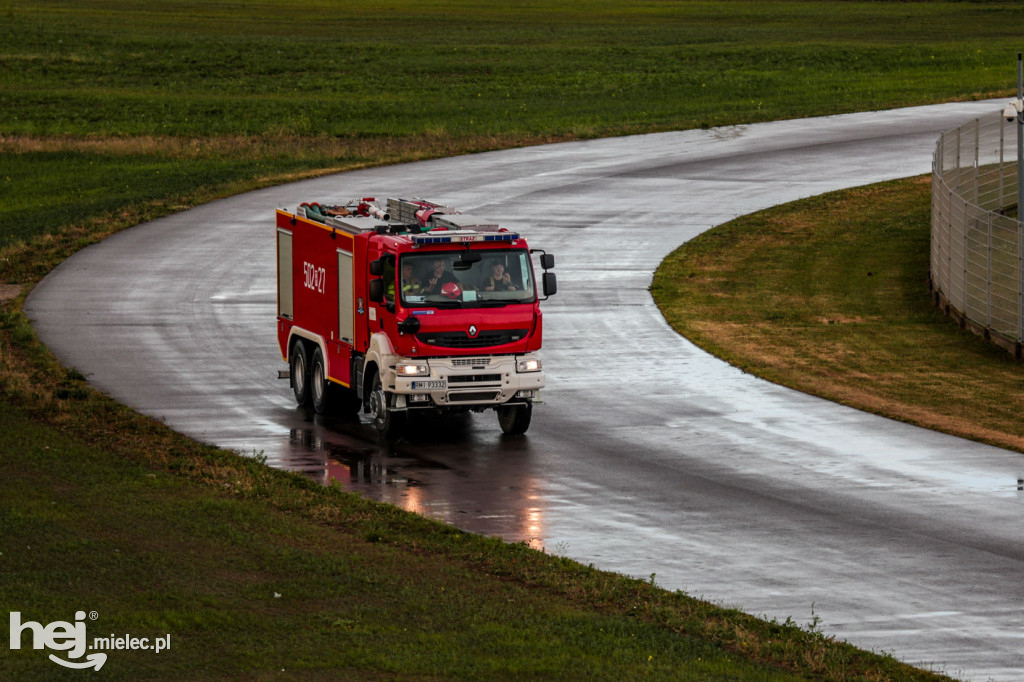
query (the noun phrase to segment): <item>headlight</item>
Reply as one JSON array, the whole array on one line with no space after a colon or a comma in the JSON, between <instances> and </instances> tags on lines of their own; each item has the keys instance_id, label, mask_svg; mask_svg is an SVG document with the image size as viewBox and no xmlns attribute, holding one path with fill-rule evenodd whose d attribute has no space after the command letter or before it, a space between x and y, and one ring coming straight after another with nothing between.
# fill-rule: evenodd
<instances>
[{"instance_id":1,"label":"headlight","mask_svg":"<svg viewBox=\"0 0 1024 682\"><path fill-rule=\"evenodd\" d=\"M542 370L542 364L540 360L535 358L523 359L517 363L517 371L521 373L532 372L536 372Z\"/></svg>"},{"instance_id":2,"label":"headlight","mask_svg":"<svg viewBox=\"0 0 1024 682\"><path fill-rule=\"evenodd\" d=\"M398 376L429 376L430 374L429 365L422 363L405 363L403 364L398 364L395 369Z\"/></svg>"}]
</instances>

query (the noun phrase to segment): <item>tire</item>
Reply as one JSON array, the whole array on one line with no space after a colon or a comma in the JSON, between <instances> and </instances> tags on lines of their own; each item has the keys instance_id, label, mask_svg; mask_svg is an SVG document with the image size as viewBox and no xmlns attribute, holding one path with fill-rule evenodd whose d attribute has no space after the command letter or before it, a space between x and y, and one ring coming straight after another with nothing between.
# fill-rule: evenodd
<instances>
[{"instance_id":1,"label":"tire","mask_svg":"<svg viewBox=\"0 0 1024 682\"><path fill-rule=\"evenodd\" d=\"M503 432L508 435L520 435L525 433L528 429L530 425L532 416L532 403L528 403L524 405L504 406L496 408L499 424Z\"/></svg>"},{"instance_id":2,"label":"tire","mask_svg":"<svg viewBox=\"0 0 1024 682\"><path fill-rule=\"evenodd\" d=\"M317 414L325 414L330 404L331 387L327 377L326 365L322 351L319 346L314 351L310 368L309 386L310 400Z\"/></svg>"},{"instance_id":3,"label":"tire","mask_svg":"<svg viewBox=\"0 0 1024 682\"><path fill-rule=\"evenodd\" d=\"M368 401L369 412L373 420L373 424L379 436L388 439L398 438L404 430L407 415L403 412L389 411L388 406L387 394L383 389L379 374L375 374L373 383Z\"/></svg>"},{"instance_id":4,"label":"tire","mask_svg":"<svg viewBox=\"0 0 1024 682\"><path fill-rule=\"evenodd\" d=\"M310 376L309 361L305 345L301 340L294 342L290 356L290 374L293 391L297 405L304 407L308 407L312 401L309 388Z\"/></svg>"}]
</instances>

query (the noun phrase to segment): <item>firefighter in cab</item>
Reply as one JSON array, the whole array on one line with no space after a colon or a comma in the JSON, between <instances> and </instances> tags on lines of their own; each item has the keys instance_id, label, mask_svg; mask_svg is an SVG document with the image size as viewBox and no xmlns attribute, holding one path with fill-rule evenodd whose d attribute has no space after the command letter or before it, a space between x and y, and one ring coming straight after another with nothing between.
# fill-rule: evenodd
<instances>
[{"instance_id":1,"label":"firefighter in cab","mask_svg":"<svg viewBox=\"0 0 1024 682\"><path fill-rule=\"evenodd\" d=\"M512 283L510 274L506 272L503 262L498 261L493 263L491 273L485 282L483 288L486 291L514 291L518 288Z\"/></svg>"},{"instance_id":2,"label":"firefighter in cab","mask_svg":"<svg viewBox=\"0 0 1024 682\"><path fill-rule=\"evenodd\" d=\"M437 258L431 262L432 269L427 278L423 286L423 293L430 294L434 294L443 293L445 285L450 284L454 284L458 285L459 281L451 271L447 269L447 258Z\"/></svg>"}]
</instances>

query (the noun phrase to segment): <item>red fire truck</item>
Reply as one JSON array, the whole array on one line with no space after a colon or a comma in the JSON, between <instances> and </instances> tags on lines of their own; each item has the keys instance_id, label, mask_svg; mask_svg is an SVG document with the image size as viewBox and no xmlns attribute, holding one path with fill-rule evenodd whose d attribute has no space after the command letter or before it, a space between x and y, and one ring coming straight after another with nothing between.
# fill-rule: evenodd
<instances>
[{"instance_id":1,"label":"red fire truck","mask_svg":"<svg viewBox=\"0 0 1024 682\"><path fill-rule=\"evenodd\" d=\"M303 203L294 211L277 209L278 341L296 401L320 412L369 413L378 432L388 438L400 435L411 410L461 411L495 409L503 432L520 435L529 428L533 406L545 381L538 352L542 342L540 301L555 293L554 256L529 247L525 238L484 219L457 212L453 208L418 199L387 199L386 210L370 197L341 204ZM537 252L543 272L537 287L531 254Z\"/></svg>"}]
</instances>

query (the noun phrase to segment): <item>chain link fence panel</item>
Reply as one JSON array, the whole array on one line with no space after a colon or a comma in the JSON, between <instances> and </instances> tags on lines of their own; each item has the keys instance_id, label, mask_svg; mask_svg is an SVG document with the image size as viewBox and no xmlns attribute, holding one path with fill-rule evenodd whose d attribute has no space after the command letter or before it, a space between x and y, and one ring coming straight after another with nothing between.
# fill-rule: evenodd
<instances>
[{"instance_id":1,"label":"chain link fence panel","mask_svg":"<svg viewBox=\"0 0 1024 682\"><path fill-rule=\"evenodd\" d=\"M966 327L992 340L1020 357L1024 331L1021 224L1014 215L1018 204L1017 187L1017 123L1005 120L1000 112L994 112L942 133L937 143L932 168L931 252L930 283L936 304Z\"/></svg>"}]
</instances>

